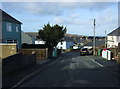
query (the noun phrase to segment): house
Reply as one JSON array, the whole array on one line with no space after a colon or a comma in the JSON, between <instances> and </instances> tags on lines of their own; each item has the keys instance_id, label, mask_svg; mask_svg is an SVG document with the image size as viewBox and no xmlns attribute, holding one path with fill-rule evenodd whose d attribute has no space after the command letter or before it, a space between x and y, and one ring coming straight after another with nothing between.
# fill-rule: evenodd
<instances>
[{"instance_id":1,"label":"house","mask_svg":"<svg viewBox=\"0 0 120 89\"><path fill-rule=\"evenodd\" d=\"M0 18L0 23L2 23L1 26L2 24L1 28L2 27L0 30L0 31L2 34L0 36L0 42L3 43L16 43L17 44L17 48L20 49L21 47L22 42L21 41L21 25L22 23L10 15L6 13L6 12L1 9L0 8L0 13L1 11L2 15Z\"/></svg>"},{"instance_id":2,"label":"house","mask_svg":"<svg viewBox=\"0 0 120 89\"><path fill-rule=\"evenodd\" d=\"M65 36L62 42L59 42L57 46L58 49L65 49L69 48L74 45L74 42L72 38ZM43 40L39 38L40 39L37 38L38 34L38 32L25 32L25 34L29 35L32 39L32 44L45 44L45 40L44 42Z\"/></svg>"},{"instance_id":3,"label":"house","mask_svg":"<svg viewBox=\"0 0 120 89\"><path fill-rule=\"evenodd\" d=\"M37 38L38 34L38 32L25 32L25 34L26 34L32 38L32 44L45 44L45 40L44 42L43 40L39 38L40 39Z\"/></svg>"},{"instance_id":4,"label":"house","mask_svg":"<svg viewBox=\"0 0 120 89\"><path fill-rule=\"evenodd\" d=\"M120 43L120 27L118 27L118 28L108 34L107 39L107 48L113 48L118 47L118 43Z\"/></svg>"},{"instance_id":5,"label":"house","mask_svg":"<svg viewBox=\"0 0 120 89\"><path fill-rule=\"evenodd\" d=\"M24 33L26 32L21 31L22 43L23 44L32 44L32 38L28 35Z\"/></svg>"},{"instance_id":6,"label":"house","mask_svg":"<svg viewBox=\"0 0 120 89\"><path fill-rule=\"evenodd\" d=\"M57 46L58 49L66 49L70 48L74 45L74 41L71 37L65 36L64 35L63 41L59 42Z\"/></svg>"},{"instance_id":7,"label":"house","mask_svg":"<svg viewBox=\"0 0 120 89\"><path fill-rule=\"evenodd\" d=\"M102 39L97 39L96 38L95 43L96 48L100 48L101 46L105 46L105 40L104 39L100 40ZM86 47L91 48L92 48L94 43L92 42L94 41L92 41L88 43L83 47L88 48Z\"/></svg>"},{"instance_id":8,"label":"house","mask_svg":"<svg viewBox=\"0 0 120 89\"><path fill-rule=\"evenodd\" d=\"M29 35L32 39L32 44L36 44L39 43L37 38L38 34L38 32L25 32L25 34Z\"/></svg>"}]
</instances>

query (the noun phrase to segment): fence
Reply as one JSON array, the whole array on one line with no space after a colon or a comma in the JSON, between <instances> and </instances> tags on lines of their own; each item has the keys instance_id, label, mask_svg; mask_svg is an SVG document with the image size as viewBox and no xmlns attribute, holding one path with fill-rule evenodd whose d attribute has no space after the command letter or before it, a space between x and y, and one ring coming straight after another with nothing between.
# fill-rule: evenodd
<instances>
[{"instance_id":1,"label":"fence","mask_svg":"<svg viewBox=\"0 0 120 89\"><path fill-rule=\"evenodd\" d=\"M22 53L25 55L29 55L35 53L36 53L36 58L39 60L43 59L41 60L49 58L48 57L48 48L44 48L46 49L22 49L18 51Z\"/></svg>"},{"instance_id":2,"label":"fence","mask_svg":"<svg viewBox=\"0 0 120 89\"><path fill-rule=\"evenodd\" d=\"M17 70L31 65L36 64L36 58L35 54L29 55L30 56L25 56L21 53L19 53L8 57L4 59L2 59L2 71L3 69L2 73L4 74L12 72Z\"/></svg>"}]
</instances>

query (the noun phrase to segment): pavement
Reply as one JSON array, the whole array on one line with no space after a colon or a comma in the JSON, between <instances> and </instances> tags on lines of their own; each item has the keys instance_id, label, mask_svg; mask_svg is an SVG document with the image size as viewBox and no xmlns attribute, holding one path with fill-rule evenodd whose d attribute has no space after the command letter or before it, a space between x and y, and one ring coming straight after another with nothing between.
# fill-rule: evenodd
<instances>
[{"instance_id":1,"label":"pavement","mask_svg":"<svg viewBox=\"0 0 120 89\"><path fill-rule=\"evenodd\" d=\"M39 63L35 65L31 65L30 67L27 67L15 72L8 75L3 75L2 78L3 78L2 83L3 89L4 87L7 88L11 88L11 89L16 87L18 86L26 80L31 78L44 69L48 67L48 63L49 64L55 61L56 60L57 60L63 55L65 54L60 54L62 55L54 58L51 58L51 59L47 61L39 62ZM111 61L101 58L103 57L97 56L92 56L93 60L100 65L101 65L108 69L109 70L114 74L119 77L120 77L119 74L120 76L120 65L116 63L118 62L114 61L109 60Z\"/></svg>"},{"instance_id":2,"label":"pavement","mask_svg":"<svg viewBox=\"0 0 120 89\"><path fill-rule=\"evenodd\" d=\"M109 60L105 59L100 56L94 56L94 61L98 64L102 66L110 71L115 75L120 78L120 64L116 63L118 62L114 60Z\"/></svg>"},{"instance_id":3,"label":"pavement","mask_svg":"<svg viewBox=\"0 0 120 89\"><path fill-rule=\"evenodd\" d=\"M24 81L31 78L36 74L46 68L47 68L47 65L53 62L59 58L61 56L55 57L49 59L45 61L39 61L38 59L37 64L29 66L30 67L26 67L14 72L8 74L2 75L2 88L6 88L11 89L16 87L20 85L19 84L23 83Z\"/></svg>"}]
</instances>

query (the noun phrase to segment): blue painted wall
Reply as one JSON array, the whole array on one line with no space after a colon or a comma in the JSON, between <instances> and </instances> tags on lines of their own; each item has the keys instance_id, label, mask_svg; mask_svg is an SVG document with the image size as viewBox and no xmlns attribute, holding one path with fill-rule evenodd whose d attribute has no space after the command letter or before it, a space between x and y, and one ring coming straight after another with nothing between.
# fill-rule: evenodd
<instances>
[{"instance_id":1,"label":"blue painted wall","mask_svg":"<svg viewBox=\"0 0 120 89\"><path fill-rule=\"evenodd\" d=\"M72 42L68 41L66 43L66 47L67 49L74 45L74 42L70 41Z\"/></svg>"},{"instance_id":2,"label":"blue painted wall","mask_svg":"<svg viewBox=\"0 0 120 89\"><path fill-rule=\"evenodd\" d=\"M18 42L18 48L20 49L22 44L21 39L21 24L20 23L16 23L8 21L2 21L2 35L3 43L6 43L6 40L17 40ZM11 32L7 31L7 27L6 24L7 22L11 23L12 31ZM16 24L18 27L18 32L16 32Z\"/></svg>"}]
</instances>

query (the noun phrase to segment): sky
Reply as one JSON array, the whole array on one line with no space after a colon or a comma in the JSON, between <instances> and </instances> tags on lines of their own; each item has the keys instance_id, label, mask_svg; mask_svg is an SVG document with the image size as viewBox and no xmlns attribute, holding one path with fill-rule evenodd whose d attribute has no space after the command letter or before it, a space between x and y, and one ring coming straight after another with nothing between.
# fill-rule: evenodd
<instances>
[{"instance_id":1,"label":"sky","mask_svg":"<svg viewBox=\"0 0 120 89\"><path fill-rule=\"evenodd\" d=\"M118 2L26 2L9 2L5 1L7 2L2 2L2 9L9 14L14 17L18 20L23 23L22 26L22 30L25 32L38 32L38 30L42 29L45 23L46 25L48 22L52 25L53 25L57 24L62 25L67 28L67 34L76 34L80 35L93 36L94 29L93 20L96 19L96 36L105 36L105 32L106 30L107 34L114 30L118 27Z\"/></svg>"}]
</instances>

